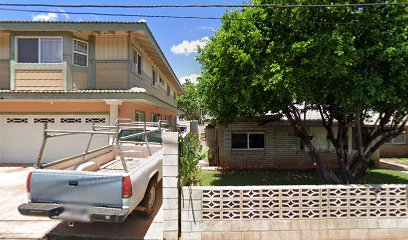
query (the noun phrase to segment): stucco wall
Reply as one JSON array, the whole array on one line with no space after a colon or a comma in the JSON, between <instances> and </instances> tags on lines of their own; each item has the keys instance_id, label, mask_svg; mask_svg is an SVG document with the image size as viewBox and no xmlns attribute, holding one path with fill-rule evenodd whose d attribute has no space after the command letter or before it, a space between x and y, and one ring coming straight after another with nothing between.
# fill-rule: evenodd
<instances>
[{"instance_id":1,"label":"stucco wall","mask_svg":"<svg viewBox=\"0 0 408 240\"><path fill-rule=\"evenodd\" d=\"M42 101L6 101L8 102L0 101L0 112L3 113L59 113L57 112L66 113L89 113L93 112L102 113L109 113L109 107L104 101L96 102L78 102L72 101L68 102L52 101L40 102Z\"/></svg>"},{"instance_id":2,"label":"stucco wall","mask_svg":"<svg viewBox=\"0 0 408 240\"><path fill-rule=\"evenodd\" d=\"M165 116L171 116L173 119L172 123L175 124L175 120L176 114L175 112L170 111L151 105L139 103L137 103L123 102L119 109L119 113L120 117L135 120L135 115L136 111L140 111L145 112L146 121L152 121L151 116L152 113L160 114L162 118L162 120L165 120Z\"/></svg>"},{"instance_id":3,"label":"stucco wall","mask_svg":"<svg viewBox=\"0 0 408 240\"><path fill-rule=\"evenodd\" d=\"M248 239L289 239L294 240L337 239L405 239L408 234L408 213L406 197L407 191L407 185L384 185L378 186L356 185L326 185L324 186L261 186L239 187L184 187L183 192L184 199L181 205L181 231L182 239L206 240L229 239L239 240ZM164 215L170 213L165 210Z\"/></svg>"}]
</instances>

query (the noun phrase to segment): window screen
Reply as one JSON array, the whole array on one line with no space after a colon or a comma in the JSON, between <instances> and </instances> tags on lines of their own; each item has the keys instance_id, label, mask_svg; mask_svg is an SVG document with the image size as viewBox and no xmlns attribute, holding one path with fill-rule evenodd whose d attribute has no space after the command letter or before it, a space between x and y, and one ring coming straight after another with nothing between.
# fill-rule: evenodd
<instances>
[{"instance_id":1,"label":"window screen","mask_svg":"<svg viewBox=\"0 0 408 240\"><path fill-rule=\"evenodd\" d=\"M22 39L18 39L18 59L17 59L19 63L38 63L39 59L39 43L38 45L39 39L37 38L24 38Z\"/></svg>"},{"instance_id":2,"label":"window screen","mask_svg":"<svg viewBox=\"0 0 408 240\"><path fill-rule=\"evenodd\" d=\"M249 134L249 148L264 148L264 134Z\"/></svg>"},{"instance_id":3,"label":"window screen","mask_svg":"<svg viewBox=\"0 0 408 240\"><path fill-rule=\"evenodd\" d=\"M248 139L247 134L232 134L231 140L232 144L232 148L235 149L247 149L248 145Z\"/></svg>"}]
</instances>

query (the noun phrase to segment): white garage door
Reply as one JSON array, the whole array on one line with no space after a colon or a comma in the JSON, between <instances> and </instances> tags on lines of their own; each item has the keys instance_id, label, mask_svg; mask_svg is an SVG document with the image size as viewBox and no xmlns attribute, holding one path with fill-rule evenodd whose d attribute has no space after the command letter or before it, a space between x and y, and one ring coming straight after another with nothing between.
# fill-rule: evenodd
<instances>
[{"instance_id":1,"label":"white garage door","mask_svg":"<svg viewBox=\"0 0 408 240\"><path fill-rule=\"evenodd\" d=\"M35 163L42 143L43 135L44 122L48 122L48 129L55 129L80 130L90 130L93 122L97 124L109 124L109 115L3 115L0 119L1 123L0 127L0 163ZM43 162L48 162L82 153L85 151L90 135L81 134L48 139L43 158ZM108 144L108 136L102 135L95 135L93 139L90 149L94 149Z\"/></svg>"}]
</instances>

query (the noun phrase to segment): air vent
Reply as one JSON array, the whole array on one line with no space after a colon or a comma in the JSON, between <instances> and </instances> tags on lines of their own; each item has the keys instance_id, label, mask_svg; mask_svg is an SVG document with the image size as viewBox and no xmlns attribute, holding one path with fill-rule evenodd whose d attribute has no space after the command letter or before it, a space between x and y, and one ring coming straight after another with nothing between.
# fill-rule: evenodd
<instances>
[{"instance_id":1,"label":"air vent","mask_svg":"<svg viewBox=\"0 0 408 240\"><path fill-rule=\"evenodd\" d=\"M55 123L55 119L53 118L34 118L34 123Z\"/></svg>"},{"instance_id":2,"label":"air vent","mask_svg":"<svg viewBox=\"0 0 408 240\"><path fill-rule=\"evenodd\" d=\"M6 121L8 123L28 123L28 118L7 118Z\"/></svg>"},{"instance_id":3,"label":"air vent","mask_svg":"<svg viewBox=\"0 0 408 240\"><path fill-rule=\"evenodd\" d=\"M85 121L85 123L106 123L106 119L104 118L86 118Z\"/></svg>"},{"instance_id":4,"label":"air vent","mask_svg":"<svg viewBox=\"0 0 408 240\"><path fill-rule=\"evenodd\" d=\"M60 121L60 123L80 123L82 122L81 119L82 118L61 118Z\"/></svg>"}]
</instances>

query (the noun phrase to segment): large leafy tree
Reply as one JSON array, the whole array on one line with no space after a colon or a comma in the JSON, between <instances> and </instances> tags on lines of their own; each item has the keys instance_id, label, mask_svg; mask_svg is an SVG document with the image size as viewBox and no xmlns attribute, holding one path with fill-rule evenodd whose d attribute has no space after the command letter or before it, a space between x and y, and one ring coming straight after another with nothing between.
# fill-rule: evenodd
<instances>
[{"instance_id":1,"label":"large leafy tree","mask_svg":"<svg viewBox=\"0 0 408 240\"><path fill-rule=\"evenodd\" d=\"M287 118L305 146L309 149L310 156L315 161L322 176L330 182L341 183L357 182L368 170L372 154L384 143L402 132L407 121L408 107L408 7L403 1L384 1L385 5L363 6L313 7L278 7L246 8L226 13L222 20L222 25L198 56L203 68L200 90L204 102L212 115L224 124L229 123L239 116L248 116L269 112L279 112ZM328 136L335 148L338 161L338 171L329 168L309 139L303 116L307 110L319 111ZM352 159L348 159L347 130L351 125L356 129L357 148ZM293 4L331 4L329 0L312 1L308 0L295 0ZM270 0L253 0L253 4L278 3L284 4L286 1ZM359 0L353 3L379 2ZM335 3L351 3L343 0Z\"/></svg>"},{"instance_id":2,"label":"large leafy tree","mask_svg":"<svg viewBox=\"0 0 408 240\"><path fill-rule=\"evenodd\" d=\"M202 102L201 98L201 94L199 92L198 86L194 83L187 79L185 83L182 84L183 89L184 91L184 95L182 95L177 98L178 104L179 109L183 111L185 116L187 120L198 120L200 124L201 124L203 116L204 116L206 112L205 111Z\"/></svg>"}]
</instances>

